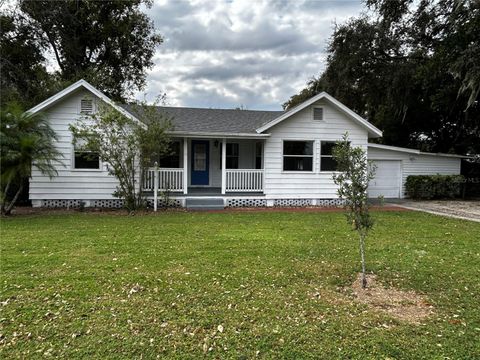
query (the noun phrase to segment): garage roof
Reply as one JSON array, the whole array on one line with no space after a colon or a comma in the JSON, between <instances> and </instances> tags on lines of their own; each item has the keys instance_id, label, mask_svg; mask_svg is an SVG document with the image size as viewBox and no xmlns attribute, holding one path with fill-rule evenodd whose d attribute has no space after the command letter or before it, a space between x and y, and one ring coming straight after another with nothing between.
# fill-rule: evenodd
<instances>
[{"instance_id":1,"label":"garage roof","mask_svg":"<svg viewBox=\"0 0 480 360\"><path fill-rule=\"evenodd\" d=\"M368 147L386 150L407 153L421 155L426 155L444 157L448 157L466 159L473 159L474 157L466 155L449 154L443 153L436 153L422 152L418 150L414 149L399 147L380 144L368 143Z\"/></svg>"}]
</instances>

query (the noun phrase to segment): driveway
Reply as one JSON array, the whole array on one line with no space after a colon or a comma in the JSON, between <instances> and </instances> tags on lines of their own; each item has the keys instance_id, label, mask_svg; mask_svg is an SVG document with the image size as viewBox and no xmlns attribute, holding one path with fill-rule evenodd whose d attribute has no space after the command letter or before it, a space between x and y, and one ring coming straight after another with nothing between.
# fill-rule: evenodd
<instances>
[{"instance_id":1,"label":"driveway","mask_svg":"<svg viewBox=\"0 0 480 360\"><path fill-rule=\"evenodd\" d=\"M480 200L462 201L464 200L441 200L419 201L406 200L399 203L397 205L408 209L422 211L438 215L442 215L450 217L465 219L480 222Z\"/></svg>"}]
</instances>

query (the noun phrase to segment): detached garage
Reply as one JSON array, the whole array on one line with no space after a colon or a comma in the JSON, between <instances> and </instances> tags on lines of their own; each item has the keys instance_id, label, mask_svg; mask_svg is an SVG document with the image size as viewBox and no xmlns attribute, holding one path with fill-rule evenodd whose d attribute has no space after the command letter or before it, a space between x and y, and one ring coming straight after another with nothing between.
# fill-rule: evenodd
<instances>
[{"instance_id":1,"label":"detached garage","mask_svg":"<svg viewBox=\"0 0 480 360\"><path fill-rule=\"evenodd\" d=\"M388 198L405 198L405 181L409 175L433 175L437 174L446 175L451 175L460 174L461 166L461 159L466 157L464 156L448 154L434 153L427 153L412 149L375 144L368 144L368 159L373 161L377 167L375 177L369 184L369 195L372 199L381 196Z\"/></svg>"}]
</instances>

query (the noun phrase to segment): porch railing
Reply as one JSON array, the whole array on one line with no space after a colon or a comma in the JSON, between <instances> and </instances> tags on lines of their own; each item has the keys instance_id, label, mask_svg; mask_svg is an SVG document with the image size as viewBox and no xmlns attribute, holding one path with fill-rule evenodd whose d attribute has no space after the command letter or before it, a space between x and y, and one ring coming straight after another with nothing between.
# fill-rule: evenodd
<instances>
[{"instance_id":1,"label":"porch railing","mask_svg":"<svg viewBox=\"0 0 480 360\"><path fill-rule=\"evenodd\" d=\"M225 192L259 192L263 191L264 179L264 173L263 169L258 170L256 169L226 169L226 183Z\"/></svg>"},{"instance_id":2,"label":"porch railing","mask_svg":"<svg viewBox=\"0 0 480 360\"><path fill-rule=\"evenodd\" d=\"M158 171L158 190L163 191L182 192L183 188L184 180L183 182L184 172L183 168L160 168L157 170L154 168L150 168L144 173L143 186L143 191L154 191L155 187L155 171Z\"/></svg>"}]
</instances>

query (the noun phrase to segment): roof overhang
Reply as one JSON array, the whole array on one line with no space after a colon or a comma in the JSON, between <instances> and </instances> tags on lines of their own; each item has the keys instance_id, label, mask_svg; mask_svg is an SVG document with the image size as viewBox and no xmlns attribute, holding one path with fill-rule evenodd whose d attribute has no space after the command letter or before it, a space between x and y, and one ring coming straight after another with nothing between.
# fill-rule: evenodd
<instances>
[{"instance_id":1,"label":"roof overhang","mask_svg":"<svg viewBox=\"0 0 480 360\"><path fill-rule=\"evenodd\" d=\"M123 115L143 125L141 121L132 114L117 104L107 96L86 81L82 79L69 86L63 90L54 95L37 105L27 111L27 113L31 113L33 114L45 110L50 107L57 103L65 97L81 88L83 88L87 90L102 100L107 104L110 105L118 111Z\"/></svg>"},{"instance_id":2,"label":"roof overhang","mask_svg":"<svg viewBox=\"0 0 480 360\"><path fill-rule=\"evenodd\" d=\"M254 139L262 139L270 137L270 134L244 133L238 133L216 132L195 132L173 131L167 131L167 134L173 136L189 138L221 138Z\"/></svg>"},{"instance_id":3,"label":"roof overhang","mask_svg":"<svg viewBox=\"0 0 480 360\"><path fill-rule=\"evenodd\" d=\"M265 124L261 127L257 129L257 133L261 133L267 130L302 110L320 100L324 99L328 101L348 116L353 120L363 127L367 129L370 138L374 138L381 137L383 132L357 114L339 101L334 98L326 92L322 92L311 98L291 109L275 119Z\"/></svg>"},{"instance_id":4,"label":"roof overhang","mask_svg":"<svg viewBox=\"0 0 480 360\"><path fill-rule=\"evenodd\" d=\"M368 143L368 147L379 149L406 153L420 155L436 156L441 157L445 157L465 159L474 159L474 157L473 156L463 155L452 154L440 153L436 153L422 152L418 150L414 149L399 147L380 144Z\"/></svg>"}]
</instances>

